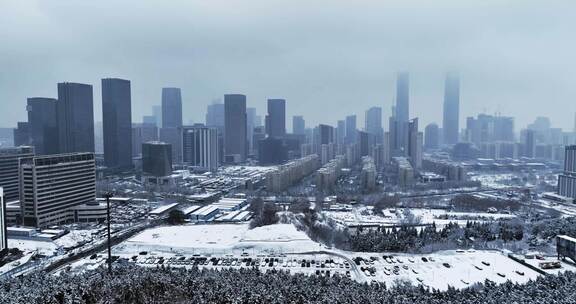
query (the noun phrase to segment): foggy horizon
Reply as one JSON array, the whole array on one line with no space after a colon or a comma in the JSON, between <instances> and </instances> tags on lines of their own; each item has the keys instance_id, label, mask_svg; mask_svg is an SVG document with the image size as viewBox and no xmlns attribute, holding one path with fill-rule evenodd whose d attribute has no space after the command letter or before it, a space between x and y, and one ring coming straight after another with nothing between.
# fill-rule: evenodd
<instances>
[{"instance_id":1,"label":"foggy horizon","mask_svg":"<svg viewBox=\"0 0 576 304\"><path fill-rule=\"evenodd\" d=\"M384 4L374 1L351 3L328 1L303 2L285 1L273 4L262 1L177 1L166 4L155 1L72 3L64 1L6 1L0 4L0 37L4 45L0 52L0 99L3 109L12 113L2 122L1 127L15 127L17 121L26 121L26 97L57 97L57 82L78 82L93 85L95 121L101 121L101 79L112 77L127 79L132 82L133 122L140 122L143 115L152 115L152 106L160 104L162 87L178 87L182 89L184 122L203 122L207 105L226 94L235 93L247 95L247 107L256 107L259 115L264 116L267 98L286 98L287 129L291 131L292 115L303 115L308 127L322 123L333 125L348 114L357 114L359 127L364 126L364 111L373 106L382 107L385 127L394 102L396 72L410 72L410 118L418 117L423 127L432 121L442 126L442 110L445 72L458 71L461 79L460 114L460 130L465 126L466 117L484 113L515 117L515 133L539 116L550 117L553 126L572 132L576 107L571 103L576 95L576 65L571 55L576 51L576 44L570 40L575 23L569 13L576 5L567 1L550 1L543 7L539 1L485 1L481 2L437 1L432 4L421 1L394 1Z\"/></svg>"}]
</instances>

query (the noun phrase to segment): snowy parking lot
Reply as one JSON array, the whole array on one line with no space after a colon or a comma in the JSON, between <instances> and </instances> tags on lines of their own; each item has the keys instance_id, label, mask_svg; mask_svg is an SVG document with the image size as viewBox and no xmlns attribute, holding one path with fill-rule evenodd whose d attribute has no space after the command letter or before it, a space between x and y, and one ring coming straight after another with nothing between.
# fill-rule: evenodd
<instances>
[{"instance_id":1,"label":"snowy parking lot","mask_svg":"<svg viewBox=\"0 0 576 304\"><path fill-rule=\"evenodd\" d=\"M261 227L250 230L247 224L209 224L159 227L147 230L114 247L112 253L144 267L157 267L161 265L176 267L238 268L243 267L257 267L263 271L274 269L308 274L331 275L338 273L349 277L360 282L384 282L389 286L404 281L445 291L449 286L464 288L486 280L501 283L508 281L523 283L541 274L511 259L505 254L499 251L455 250L442 251L431 254L363 253L342 251L325 247L309 239L306 234L289 224L280 224ZM569 266L564 268L573 270Z\"/></svg>"}]
</instances>

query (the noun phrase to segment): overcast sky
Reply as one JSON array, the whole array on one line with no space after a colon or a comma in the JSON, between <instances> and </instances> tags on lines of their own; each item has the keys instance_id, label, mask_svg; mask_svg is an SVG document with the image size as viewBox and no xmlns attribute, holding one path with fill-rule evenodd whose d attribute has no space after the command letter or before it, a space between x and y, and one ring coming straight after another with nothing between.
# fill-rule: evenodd
<instances>
[{"instance_id":1,"label":"overcast sky","mask_svg":"<svg viewBox=\"0 0 576 304\"><path fill-rule=\"evenodd\" d=\"M95 120L101 121L100 79L106 77L126 78L132 81L133 120L138 123L143 115L150 115L152 106L160 103L161 88L165 86L181 87L184 105L184 122L203 122L207 104L226 93L240 93L248 95L248 103L263 114L266 98L286 98L289 127L292 115L304 115L307 124L333 123L350 113L358 114L359 126L363 126L364 111L371 106L383 106L385 118L389 115L394 98L395 73L400 70L410 71L411 117L419 117L423 125L433 121L441 124L444 73L459 70L461 77L461 129L467 116L484 113L516 116L516 132L539 115L551 117L554 126L573 130L576 107L576 0L530 0L401 0L355 1L321 0L134 0L130 1L112 0L0 0L0 126L11 127L18 121L26 120L25 102L28 96L57 97L56 83L64 81L94 84Z\"/></svg>"}]
</instances>

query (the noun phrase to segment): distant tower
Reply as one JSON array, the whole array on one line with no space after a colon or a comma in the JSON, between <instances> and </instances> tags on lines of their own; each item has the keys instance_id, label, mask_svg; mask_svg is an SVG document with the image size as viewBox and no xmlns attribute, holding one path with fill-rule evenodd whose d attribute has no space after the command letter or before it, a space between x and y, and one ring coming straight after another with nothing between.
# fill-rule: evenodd
<instances>
[{"instance_id":1,"label":"distant tower","mask_svg":"<svg viewBox=\"0 0 576 304\"><path fill-rule=\"evenodd\" d=\"M52 98L33 97L35 98L28 98L27 105L29 128L31 143L37 155L41 155L54 154L58 153L58 147L57 100Z\"/></svg>"},{"instance_id":2,"label":"distant tower","mask_svg":"<svg viewBox=\"0 0 576 304\"><path fill-rule=\"evenodd\" d=\"M252 107L250 107L246 109L247 124L247 135L249 154L253 154L255 149L255 144L253 139L254 135L254 131L257 113L256 108Z\"/></svg>"},{"instance_id":3,"label":"distant tower","mask_svg":"<svg viewBox=\"0 0 576 304\"><path fill-rule=\"evenodd\" d=\"M201 126L184 127L183 134L183 162L192 166L205 170L216 171L219 165L218 130L214 128L205 127L200 125Z\"/></svg>"},{"instance_id":4,"label":"distant tower","mask_svg":"<svg viewBox=\"0 0 576 304\"><path fill-rule=\"evenodd\" d=\"M86 152L95 152L94 129L93 106L93 89L91 85L76 83L66 83L58 83L57 119L58 125L59 153Z\"/></svg>"},{"instance_id":5,"label":"distant tower","mask_svg":"<svg viewBox=\"0 0 576 304\"><path fill-rule=\"evenodd\" d=\"M403 156L407 155L408 137L409 109L409 74L406 72L397 73L396 96L396 103L392 113L394 113L390 120L390 134L392 156Z\"/></svg>"},{"instance_id":6,"label":"distant tower","mask_svg":"<svg viewBox=\"0 0 576 304\"><path fill-rule=\"evenodd\" d=\"M128 168L132 167L132 146L131 91L131 86L130 81L121 79L109 79L102 79L102 103L104 146L104 160L107 167L114 168Z\"/></svg>"},{"instance_id":7,"label":"distant tower","mask_svg":"<svg viewBox=\"0 0 576 304\"><path fill-rule=\"evenodd\" d=\"M182 101L181 92L180 88L162 88L162 128L178 128L182 127L183 123L182 116Z\"/></svg>"},{"instance_id":8,"label":"distant tower","mask_svg":"<svg viewBox=\"0 0 576 304\"><path fill-rule=\"evenodd\" d=\"M215 127L221 130L225 129L224 128L224 104L217 100L212 103L213 104L208 105L207 110L205 122L206 122L206 126L211 127Z\"/></svg>"},{"instance_id":9,"label":"distant tower","mask_svg":"<svg viewBox=\"0 0 576 304\"><path fill-rule=\"evenodd\" d=\"M371 136L375 138L375 144L381 144L383 140L382 114L382 107L372 107L366 111L365 118L365 131L368 132Z\"/></svg>"},{"instance_id":10,"label":"distant tower","mask_svg":"<svg viewBox=\"0 0 576 304\"><path fill-rule=\"evenodd\" d=\"M248 149L247 130L246 99L246 95L236 94L225 95L225 121L224 144L225 163L240 163L245 161Z\"/></svg>"},{"instance_id":11,"label":"distant tower","mask_svg":"<svg viewBox=\"0 0 576 304\"><path fill-rule=\"evenodd\" d=\"M459 75L452 73L450 73L446 76L445 85L443 112L443 130L444 134L443 139L445 144L454 144L458 142L459 122L459 110L460 88Z\"/></svg>"},{"instance_id":12,"label":"distant tower","mask_svg":"<svg viewBox=\"0 0 576 304\"><path fill-rule=\"evenodd\" d=\"M162 88L162 127L159 131L160 135L160 140L171 145L172 159L173 163L178 163L182 161L182 131L181 129L183 124L182 113L182 100L180 88Z\"/></svg>"},{"instance_id":13,"label":"distant tower","mask_svg":"<svg viewBox=\"0 0 576 304\"><path fill-rule=\"evenodd\" d=\"M305 134L305 121L303 117L304 116L293 116L293 124L292 122L293 128L293 134L296 134L301 135Z\"/></svg>"},{"instance_id":14,"label":"distant tower","mask_svg":"<svg viewBox=\"0 0 576 304\"><path fill-rule=\"evenodd\" d=\"M407 152L410 162L415 169L421 168L422 162L422 133L418 131L418 119L414 118L409 122L408 127L408 147Z\"/></svg>"},{"instance_id":15,"label":"distant tower","mask_svg":"<svg viewBox=\"0 0 576 304\"><path fill-rule=\"evenodd\" d=\"M356 119L356 115L348 115L350 116L346 116L346 131L345 140L347 144L352 144L356 143L357 129Z\"/></svg>"},{"instance_id":16,"label":"distant tower","mask_svg":"<svg viewBox=\"0 0 576 304\"><path fill-rule=\"evenodd\" d=\"M268 99L267 104L267 108L268 114L266 117L266 128L268 136L273 137L281 137L285 136L286 132L286 125L285 121L286 113L286 101L283 99Z\"/></svg>"},{"instance_id":17,"label":"distant tower","mask_svg":"<svg viewBox=\"0 0 576 304\"><path fill-rule=\"evenodd\" d=\"M573 132L576 133L576 114L575 112L574 121L574 125Z\"/></svg>"},{"instance_id":18,"label":"distant tower","mask_svg":"<svg viewBox=\"0 0 576 304\"><path fill-rule=\"evenodd\" d=\"M337 127L336 131L337 135L336 141L338 145L343 146L345 142L346 130L346 124L345 120L338 120L337 123Z\"/></svg>"},{"instance_id":19,"label":"distant tower","mask_svg":"<svg viewBox=\"0 0 576 304\"><path fill-rule=\"evenodd\" d=\"M440 131L438 125L435 123L431 123L426 126L425 131L425 138L424 145L426 149L437 149L439 148L440 136Z\"/></svg>"},{"instance_id":20,"label":"distant tower","mask_svg":"<svg viewBox=\"0 0 576 304\"><path fill-rule=\"evenodd\" d=\"M395 118L400 122L408 123L409 119L409 74L406 72L402 72L397 74L396 99L396 108L395 106L396 113Z\"/></svg>"}]
</instances>

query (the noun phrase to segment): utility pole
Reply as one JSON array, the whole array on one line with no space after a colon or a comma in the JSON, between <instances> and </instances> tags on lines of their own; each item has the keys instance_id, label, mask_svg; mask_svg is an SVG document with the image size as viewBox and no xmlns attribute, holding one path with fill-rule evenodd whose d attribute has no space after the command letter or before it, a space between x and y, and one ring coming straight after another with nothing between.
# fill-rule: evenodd
<instances>
[{"instance_id":1,"label":"utility pole","mask_svg":"<svg viewBox=\"0 0 576 304\"><path fill-rule=\"evenodd\" d=\"M111 245L111 241L110 220L110 198L114 195L110 192L108 192L104 194L105 199L106 197L107 207L107 239L108 259L108 271L110 275L112 272L112 266Z\"/></svg>"}]
</instances>

